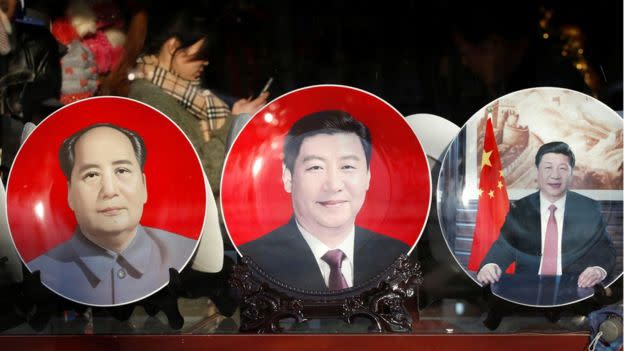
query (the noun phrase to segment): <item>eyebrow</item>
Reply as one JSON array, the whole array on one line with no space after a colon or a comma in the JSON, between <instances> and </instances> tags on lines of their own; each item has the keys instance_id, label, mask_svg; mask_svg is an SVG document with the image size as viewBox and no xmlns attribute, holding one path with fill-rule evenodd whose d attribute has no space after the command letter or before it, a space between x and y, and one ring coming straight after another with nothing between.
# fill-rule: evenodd
<instances>
[{"instance_id":1,"label":"eyebrow","mask_svg":"<svg viewBox=\"0 0 624 351\"><path fill-rule=\"evenodd\" d=\"M347 155L340 158L342 160L350 160L359 161L362 159L358 156L353 154L351 155Z\"/></svg>"},{"instance_id":2,"label":"eyebrow","mask_svg":"<svg viewBox=\"0 0 624 351\"><path fill-rule=\"evenodd\" d=\"M314 160L325 161L326 161L326 158L316 155L308 155L310 156L305 156L302 160L303 163ZM354 154L349 154L351 155L347 155L340 157L340 160L349 160L360 161L361 159L360 157Z\"/></svg>"},{"instance_id":3,"label":"eyebrow","mask_svg":"<svg viewBox=\"0 0 624 351\"><path fill-rule=\"evenodd\" d=\"M97 164L91 164L93 163L89 164L86 164L79 168L78 172L80 173L88 169L93 168L99 168L101 167ZM129 160L123 159L121 160L117 160L112 162L113 165L133 165L133 163Z\"/></svg>"},{"instance_id":4,"label":"eyebrow","mask_svg":"<svg viewBox=\"0 0 624 351\"><path fill-rule=\"evenodd\" d=\"M302 163L304 163L310 161L316 160L321 161L326 161L326 159L320 156L314 155L309 155L311 156L306 156L302 159Z\"/></svg>"},{"instance_id":5,"label":"eyebrow","mask_svg":"<svg viewBox=\"0 0 624 351\"><path fill-rule=\"evenodd\" d=\"M570 163L559 163L555 164L554 162L546 161L544 161L543 164L545 166L555 166L559 167L564 166L570 168L568 167L572 167L568 164Z\"/></svg>"}]
</instances>

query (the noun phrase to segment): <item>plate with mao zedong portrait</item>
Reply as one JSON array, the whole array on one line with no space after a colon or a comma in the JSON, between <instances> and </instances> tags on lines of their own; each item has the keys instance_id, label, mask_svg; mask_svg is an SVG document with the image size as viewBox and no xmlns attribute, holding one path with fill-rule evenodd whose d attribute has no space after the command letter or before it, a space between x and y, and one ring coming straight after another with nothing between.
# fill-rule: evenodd
<instances>
[{"instance_id":1,"label":"plate with mao zedong portrait","mask_svg":"<svg viewBox=\"0 0 624 351\"><path fill-rule=\"evenodd\" d=\"M450 250L461 267L480 286L490 286L496 296L520 304L539 307L551 307L571 304L592 296L597 286L607 287L622 275L622 207L623 129L621 116L596 99L576 91L559 88L540 87L510 93L491 102L474 114L463 127L447 151L438 183L437 209L443 234Z\"/></svg>"},{"instance_id":2,"label":"plate with mao zedong portrait","mask_svg":"<svg viewBox=\"0 0 624 351\"><path fill-rule=\"evenodd\" d=\"M42 284L64 298L83 304L95 306L117 306L140 300L154 293L169 283L169 268L179 271L189 262L200 240L207 206L206 183L198 156L182 131L167 116L144 104L130 99L115 97L101 97L82 100L63 107L42 121L26 139L19 151L9 175L7 190L7 214L10 233L21 259L31 272L39 272Z\"/></svg>"},{"instance_id":3,"label":"plate with mao zedong portrait","mask_svg":"<svg viewBox=\"0 0 624 351\"><path fill-rule=\"evenodd\" d=\"M353 291L366 286L393 264L401 254L408 254L415 247L427 220L431 195L429 171L426 156L419 141L401 114L385 101L367 92L351 87L335 85L320 85L299 89L277 98L257 112L238 135L227 157L222 177L221 200L226 228L239 254L250 259L274 282L295 292L311 295Z\"/></svg>"}]
</instances>

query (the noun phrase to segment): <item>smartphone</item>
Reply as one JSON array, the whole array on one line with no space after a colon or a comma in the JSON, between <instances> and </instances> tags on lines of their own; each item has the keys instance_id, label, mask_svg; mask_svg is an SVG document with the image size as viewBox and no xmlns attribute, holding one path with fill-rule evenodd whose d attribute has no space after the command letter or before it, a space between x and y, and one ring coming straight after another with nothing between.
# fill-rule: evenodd
<instances>
[{"instance_id":1,"label":"smartphone","mask_svg":"<svg viewBox=\"0 0 624 351\"><path fill-rule=\"evenodd\" d=\"M270 77L266 83L264 87L258 95L258 96L267 91L270 87L274 79L272 78L274 77Z\"/></svg>"}]
</instances>

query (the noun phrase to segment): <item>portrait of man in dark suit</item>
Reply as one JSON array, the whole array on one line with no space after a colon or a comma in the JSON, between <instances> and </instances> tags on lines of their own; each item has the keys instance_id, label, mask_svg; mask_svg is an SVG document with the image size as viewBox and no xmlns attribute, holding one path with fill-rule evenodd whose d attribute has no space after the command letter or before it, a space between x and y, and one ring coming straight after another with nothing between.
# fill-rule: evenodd
<instances>
[{"instance_id":1,"label":"portrait of man in dark suit","mask_svg":"<svg viewBox=\"0 0 624 351\"><path fill-rule=\"evenodd\" d=\"M606 225L601 213L599 203L585 196L569 190L573 177L575 157L569 146L563 142L558 141L543 144L536 153L535 161L539 191L518 200L511 205L498 238L491 247L482 262L476 278L481 284L489 284L498 282L502 273L511 263L515 262L515 273L545 276L560 276L564 274L578 276L577 285L581 288L589 288L601 282L611 274L615 264L616 252L613 244L605 229Z\"/></svg>"},{"instance_id":2,"label":"portrait of man in dark suit","mask_svg":"<svg viewBox=\"0 0 624 351\"><path fill-rule=\"evenodd\" d=\"M295 122L285 137L283 151L282 183L285 191L290 194L294 216L287 223L267 234L238 247L241 254L249 257L263 270L278 281L299 289L316 291L339 290L357 286L374 277L394 262L399 255L409 250L409 246L400 241L355 225L356 218L363 204L370 185L371 176L370 165L372 148L370 131L364 124L341 110L326 110L307 115Z\"/></svg>"},{"instance_id":3,"label":"portrait of man in dark suit","mask_svg":"<svg viewBox=\"0 0 624 351\"><path fill-rule=\"evenodd\" d=\"M62 296L81 303L104 306L128 303L142 298L155 292L169 281L169 268L181 269L191 256L196 246L196 241L164 230L143 226L139 223L143 214L143 208L148 199L146 177L144 170L147 152L143 139L134 131L111 124L91 124L65 139L59 150L59 162L67 181L67 201L76 218L77 228L71 238L34 259L26 264L32 272L39 271L42 283Z\"/></svg>"}]
</instances>

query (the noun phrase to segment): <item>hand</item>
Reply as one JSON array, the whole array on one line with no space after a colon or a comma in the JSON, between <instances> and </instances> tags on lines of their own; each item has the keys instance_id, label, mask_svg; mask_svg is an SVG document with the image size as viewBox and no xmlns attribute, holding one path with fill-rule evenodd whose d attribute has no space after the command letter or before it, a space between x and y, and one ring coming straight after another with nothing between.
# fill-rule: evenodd
<instances>
[{"instance_id":1,"label":"hand","mask_svg":"<svg viewBox=\"0 0 624 351\"><path fill-rule=\"evenodd\" d=\"M581 288L589 288L601 282L606 276L606 272L602 269L596 266L592 266L585 269L579 276L577 285Z\"/></svg>"},{"instance_id":2,"label":"hand","mask_svg":"<svg viewBox=\"0 0 624 351\"><path fill-rule=\"evenodd\" d=\"M477 279L480 283L485 285L494 283L499 281L502 271L500 267L495 263L488 263L481 268L477 275Z\"/></svg>"},{"instance_id":3,"label":"hand","mask_svg":"<svg viewBox=\"0 0 624 351\"><path fill-rule=\"evenodd\" d=\"M247 99L241 99L235 102L232 108L232 113L235 115L246 113L253 115L256 112L263 106L266 104L267 98L269 95L268 91L263 93L256 98L251 101L251 98Z\"/></svg>"}]
</instances>

